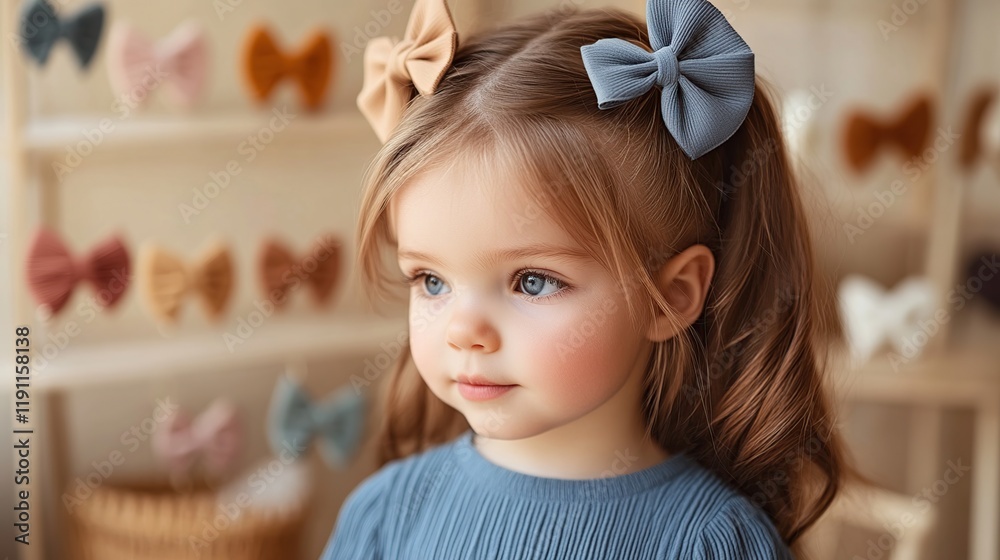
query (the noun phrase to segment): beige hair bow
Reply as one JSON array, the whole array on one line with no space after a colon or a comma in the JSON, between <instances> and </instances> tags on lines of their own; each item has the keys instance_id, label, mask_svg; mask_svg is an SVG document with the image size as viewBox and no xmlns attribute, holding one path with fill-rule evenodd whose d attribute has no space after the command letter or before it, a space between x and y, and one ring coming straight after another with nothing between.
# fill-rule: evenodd
<instances>
[{"instance_id":1,"label":"beige hair bow","mask_svg":"<svg viewBox=\"0 0 1000 560\"><path fill-rule=\"evenodd\" d=\"M372 126L380 140L384 143L400 120L414 88L422 95L427 96L432 94L452 62L457 47L458 35L445 0L416 0L403 39L397 42L387 37L373 38L367 45L364 57L364 83L357 100L358 107Z\"/></svg>"}]
</instances>

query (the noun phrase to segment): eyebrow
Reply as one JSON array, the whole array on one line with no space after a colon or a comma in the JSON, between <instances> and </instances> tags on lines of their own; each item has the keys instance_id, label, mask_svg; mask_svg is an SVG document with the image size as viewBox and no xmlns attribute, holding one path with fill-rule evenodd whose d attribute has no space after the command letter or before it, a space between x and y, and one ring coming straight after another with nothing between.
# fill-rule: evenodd
<instances>
[{"instance_id":1,"label":"eyebrow","mask_svg":"<svg viewBox=\"0 0 1000 560\"><path fill-rule=\"evenodd\" d=\"M476 264L482 268L488 268L493 265L508 261L534 257L545 257L572 261L587 260L591 258L590 254L578 248L557 246L544 244L513 248L507 248L479 254L475 260ZM399 260L405 259L420 260L440 266L444 266L443 262L434 256L418 251L407 249L401 249L396 253Z\"/></svg>"}]
</instances>

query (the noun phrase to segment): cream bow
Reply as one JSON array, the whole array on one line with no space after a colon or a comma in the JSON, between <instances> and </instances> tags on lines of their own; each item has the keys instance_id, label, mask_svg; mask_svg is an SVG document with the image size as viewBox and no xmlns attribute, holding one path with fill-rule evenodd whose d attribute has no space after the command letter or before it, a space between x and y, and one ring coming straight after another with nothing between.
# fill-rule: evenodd
<instances>
[{"instance_id":1,"label":"cream bow","mask_svg":"<svg viewBox=\"0 0 1000 560\"><path fill-rule=\"evenodd\" d=\"M841 281L838 292L838 302L852 356L853 366L857 367L865 363L886 343L908 359L918 356L923 346L912 342L921 338L916 335L921 328L920 323L929 319L934 315L934 291L928 280L918 277L908 278L892 290L888 292L871 279L858 275L849 275Z\"/></svg>"},{"instance_id":2,"label":"cream bow","mask_svg":"<svg viewBox=\"0 0 1000 560\"><path fill-rule=\"evenodd\" d=\"M364 58L364 83L357 100L358 107L370 123L380 140L384 143L400 120L414 88L422 95L427 96L432 94L452 62L457 46L458 37L454 23L444 0L416 0L403 40L396 42L387 37L380 37L370 40L366 48Z\"/></svg>"}]
</instances>

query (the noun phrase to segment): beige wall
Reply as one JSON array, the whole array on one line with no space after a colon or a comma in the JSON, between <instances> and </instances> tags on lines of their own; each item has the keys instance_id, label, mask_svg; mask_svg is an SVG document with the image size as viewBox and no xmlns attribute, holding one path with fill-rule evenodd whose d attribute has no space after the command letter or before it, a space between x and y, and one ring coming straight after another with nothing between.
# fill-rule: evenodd
<instances>
[{"instance_id":1,"label":"beige wall","mask_svg":"<svg viewBox=\"0 0 1000 560\"><path fill-rule=\"evenodd\" d=\"M159 330L142 306L137 289L131 289L117 312L100 315L74 339L73 348L202 333L206 337L217 336L255 308L254 254L264 234L278 233L300 251L314 235L329 231L343 236L351 263L358 188L366 165L379 144L365 127L308 126L316 117L297 113L293 132L281 133L189 224L177 209L230 160L238 157L239 135L142 148L99 144L74 171L58 181L45 159L32 159L36 179L31 192L59 195L41 211L79 252L116 230L123 231L133 255L142 241L153 240L191 259L214 233L229 240L238 266L235 300L222 324L208 324L193 301L187 302L179 330ZM996 24L1000 5L990 0L966 0L957 15L958 33L951 39L941 27L949 2L927 2L886 38L879 30L879 21L892 18L894 3L857 0L719 0L715 2L757 53L758 71L783 91L828 89L834 93L810 117L816 139L804 156L818 183L808 191L817 209L816 228L825 266L833 277L859 270L888 283L921 270L931 174L924 176L857 245L848 243L840 228L900 176L898 161L884 157L873 172L856 179L844 168L839 146L845 112L858 104L890 112L915 90L947 91L957 102L937 110L938 126L960 123L970 87L998 80ZM264 109L252 106L237 71L239 46L249 25L262 19L270 22L287 48L318 24L336 32L336 44L355 41L355 27L381 27L371 10L386 10L395 4L380 0L362 2L303 0L239 3L220 18L210 2L195 0L142 2L108 1L109 21L130 21L153 38L162 36L189 17L205 25L211 45L211 77L206 98L193 115L209 118L228 115L262 119L272 105L298 106L288 87ZM81 389L68 399L71 473L83 474L118 445L118 434L146 416L157 395L171 394L195 409L217 394L231 394L248 414L262 421L278 360L249 371L217 371ZM85 118L82 127L91 127L102 116L118 119L105 70L103 46L88 73L80 73L65 46L59 44L43 71L29 65L27 84L3 84L3 89L27 87L31 119ZM881 444L907 425L902 410L862 410L853 420L855 428L871 439L858 439L860 460L898 491L914 492L899 481L899 450ZM994 222L1000 205L996 179L981 169L970 180L962 239L1000 241ZM341 500L370 466L365 458L345 474L325 470L317 495L322 506L311 521L307 545L314 558L328 535ZM325 114L355 114L354 98L361 85L361 58L337 51L337 75ZM481 11L487 21L569 3L585 8L616 4L642 14L645 3L577 0L484 1ZM312 363L311 389L320 395L363 366L363 356ZM363 313L353 268L348 268L332 314L345 317ZM964 539L962 492L949 493L946 535L953 544ZM146 119L174 114L155 91L149 107L115 123L122 132ZM154 466L150 450L144 446L126 461L121 475L142 473ZM460 32L471 24L475 10L471 1L452 1ZM401 35L412 2L406 1L380 34ZM310 309L300 293L288 317L316 321L328 316ZM252 435L247 457L266 455L262 432ZM58 331L73 316L79 297L48 329ZM966 440L949 438L959 448L946 451L962 454ZM75 11L85 2L66 1L63 11ZM950 165L957 152L949 150L942 159ZM961 418L948 425L964 434ZM0 231L9 231L3 214ZM4 296L0 312L10 309ZM0 237L0 251L10 249Z\"/></svg>"}]
</instances>

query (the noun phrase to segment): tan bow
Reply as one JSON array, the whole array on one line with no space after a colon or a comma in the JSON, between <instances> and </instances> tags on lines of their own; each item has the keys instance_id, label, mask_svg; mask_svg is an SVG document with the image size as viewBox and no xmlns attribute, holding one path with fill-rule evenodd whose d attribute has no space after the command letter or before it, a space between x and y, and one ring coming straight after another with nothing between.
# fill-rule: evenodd
<instances>
[{"instance_id":1,"label":"tan bow","mask_svg":"<svg viewBox=\"0 0 1000 560\"><path fill-rule=\"evenodd\" d=\"M234 283L234 265L227 247L222 243L217 241L207 248L194 265L187 265L178 256L158 247L146 246L140 256L139 269L142 291L151 311L157 318L169 322L175 321L184 296L193 291L199 294L206 313L213 319L220 315L228 300Z\"/></svg>"},{"instance_id":2,"label":"tan bow","mask_svg":"<svg viewBox=\"0 0 1000 560\"><path fill-rule=\"evenodd\" d=\"M402 41L396 42L387 37L378 37L369 41L364 56L364 83L357 100L358 107L370 123L380 140L384 143L400 120L414 88L422 95L427 96L432 94L452 62L457 47L458 35L445 0L416 0Z\"/></svg>"}]
</instances>

